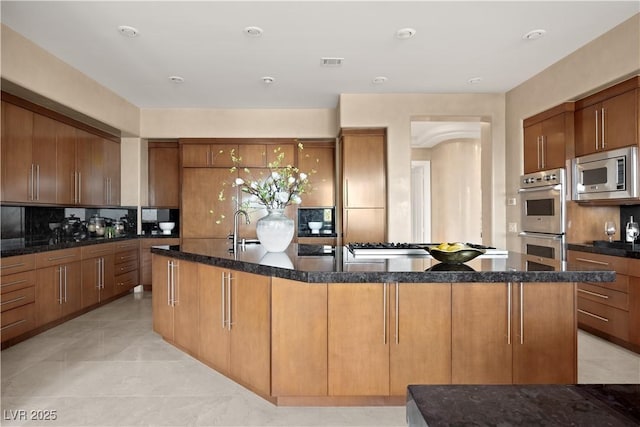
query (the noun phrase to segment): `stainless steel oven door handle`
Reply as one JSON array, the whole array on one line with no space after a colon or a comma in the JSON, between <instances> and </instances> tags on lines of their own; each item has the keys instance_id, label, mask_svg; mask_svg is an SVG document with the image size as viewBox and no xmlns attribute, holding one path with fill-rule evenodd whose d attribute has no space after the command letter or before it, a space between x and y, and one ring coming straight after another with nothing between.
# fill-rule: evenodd
<instances>
[{"instance_id":1,"label":"stainless steel oven door handle","mask_svg":"<svg viewBox=\"0 0 640 427\"><path fill-rule=\"evenodd\" d=\"M553 234L549 234L530 232L529 232L524 231L519 233L519 236L524 237L536 238L541 239L547 240L562 241L563 239L562 235Z\"/></svg>"},{"instance_id":2,"label":"stainless steel oven door handle","mask_svg":"<svg viewBox=\"0 0 640 427\"><path fill-rule=\"evenodd\" d=\"M542 192L557 191L561 191L562 189L562 185L560 184L557 184L553 185L543 186L531 188L521 188L517 191L520 193L527 193Z\"/></svg>"}]
</instances>

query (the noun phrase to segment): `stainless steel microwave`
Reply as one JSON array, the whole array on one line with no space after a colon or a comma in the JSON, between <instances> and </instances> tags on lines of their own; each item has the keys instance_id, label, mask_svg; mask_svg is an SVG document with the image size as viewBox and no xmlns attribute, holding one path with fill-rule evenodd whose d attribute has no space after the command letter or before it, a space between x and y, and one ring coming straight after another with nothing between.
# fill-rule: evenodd
<instances>
[{"instance_id":1,"label":"stainless steel microwave","mask_svg":"<svg viewBox=\"0 0 640 427\"><path fill-rule=\"evenodd\" d=\"M634 146L591 154L573 159L572 168L573 200L583 201L626 199L638 199L638 147Z\"/></svg>"}]
</instances>

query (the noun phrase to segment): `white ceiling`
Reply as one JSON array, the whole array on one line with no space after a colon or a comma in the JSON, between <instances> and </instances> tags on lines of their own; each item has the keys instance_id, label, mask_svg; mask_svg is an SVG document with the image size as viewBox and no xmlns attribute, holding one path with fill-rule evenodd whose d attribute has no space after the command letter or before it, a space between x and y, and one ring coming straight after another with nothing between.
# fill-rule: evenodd
<instances>
[{"instance_id":1,"label":"white ceiling","mask_svg":"<svg viewBox=\"0 0 640 427\"><path fill-rule=\"evenodd\" d=\"M150 1L128 2L92 1L1 1L2 22L140 108L335 108L340 93L501 93L506 92L640 11L639 1L517 1L513 2L343 1L196 1ZM344 65L332 68L320 66L321 57L344 57ZM124 38L116 29L121 25L130 25L140 30L137 38ZM246 26L259 26L265 31L261 38L249 37L242 32ZM395 37L396 31L407 26L417 31L413 38L402 40ZM521 36L533 29L546 29L546 37L530 41ZM384 76L389 79L382 86L371 83L375 76ZM184 77L184 83L174 84L167 78L174 75ZM265 76L275 77L275 83L266 86L260 79ZM467 83L473 77L483 78L478 84Z\"/></svg>"}]
</instances>

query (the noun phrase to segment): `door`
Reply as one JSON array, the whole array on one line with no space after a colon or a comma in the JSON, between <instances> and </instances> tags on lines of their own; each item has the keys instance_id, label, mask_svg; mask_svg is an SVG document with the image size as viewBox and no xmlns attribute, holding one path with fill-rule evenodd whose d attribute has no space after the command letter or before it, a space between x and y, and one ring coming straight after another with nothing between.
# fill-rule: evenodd
<instances>
[{"instance_id":1,"label":"door","mask_svg":"<svg viewBox=\"0 0 640 427\"><path fill-rule=\"evenodd\" d=\"M301 196L302 200L301 206L308 207L314 207L335 206L335 169L334 165L335 151L334 147L305 147L299 154L298 166L300 170L308 175L310 186L309 191Z\"/></svg>"},{"instance_id":2,"label":"door","mask_svg":"<svg viewBox=\"0 0 640 427\"><path fill-rule=\"evenodd\" d=\"M524 142L523 146L524 164L524 173L529 173L539 171L541 162L540 155L540 137L542 134L542 122L524 128Z\"/></svg>"},{"instance_id":3,"label":"door","mask_svg":"<svg viewBox=\"0 0 640 427\"><path fill-rule=\"evenodd\" d=\"M33 113L9 103L2 102L2 163L2 201L23 202L31 201L33 190L32 153L33 123Z\"/></svg>"},{"instance_id":4,"label":"door","mask_svg":"<svg viewBox=\"0 0 640 427\"><path fill-rule=\"evenodd\" d=\"M451 284L447 283L403 283L390 286L390 310L389 325L391 346L390 351L390 395L405 396L408 384L451 384Z\"/></svg>"},{"instance_id":5,"label":"door","mask_svg":"<svg viewBox=\"0 0 640 427\"><path fill-rule=\"evenodd\" d=\"M574 113L575 141L575 155L578 156L594 153L599 150L601 142L600 104L595 104L581 109L577 109Z\"/></svg>"},{"instance_id":6,"label":"door","mask_svg":"<svg viewBox=\"0 0 640 427\"><path fill-rule=\"evenodd\" d=\"M56 201L60 204L76 204L79 196L77 187L76 152L76 129L64 123L57 122L56 127Z\"/></svg>"},{"instance_id":7,"label":"door","mask_svg":"<svg viewBox=\"0 0 640 427\"><path fill-rule=\"evenodd\" d=\"M154 146L149 148L149 205L155 207L178 208L180 203L180 190L179 151L177 145L164 144L166 145Z\"/></svg>"},{"instance_id":8,"label":"door","mask_svg":"<svg viewBox=\"0 0 640 427\"><path fill-rule=\"evenodd\" d=\"M33 142L32 161L35 166L35 201L42 203L56 203L56 134L57 122L47 117L38 114L34 114L33 129Z\"/></svg>"},{"instance_id":9,"label":"door","mask_svg":"<svg viewBox=\"0 0 640 427\"><path fill-rule=\"evenodd\" d=\"M386 206L385 147L385 140L384 135L344 135L343 140L343 163L344 207L364 207L369 208L382 207ZM371 191L372 187L376 191Z\"/></svg>"},{"instance_id":10,"label":"door","mask_svg":"<svg viewBox=\"0 0 640 427\"><path fill-rule=\"evenodd\" d=\"M169 341L173 341L173 322L174 324L173 316L174 312L171 300L171 292L172 272L170 267L172 260L169 258L152 254L152 274L153 278L152 295L153 325L153 330Z\"/></svg>"},{"instance_id":11,"label":"door","mask_svg":"<svg viewBox=\"0 0 640 427\"><path fill-rule=\"evenodd\" d=\"M99 257L82 260L82 282L81 307L84 308L96 304L100 301L100 296L102 281L102 264L103 258Z\"/></svg>"},{"instance_id":12,"label":"door","mask_svg":"<svg viewBox=\"0 0 640 427\"><path fill-rule=\"evenodd\" d=\"M230 370L232 376L249 385L258 392L266 395L270 394L271 363L270 356L270 333L271 329L270 318L270 277L234 271L231 274L231 310L230 325L231 329L230 338Z\"/></svg>"},{"instance_id":13,"label":"door","mask_svg":"<svg viewBox=\"0 0 640 427\"><path fill-rule=\"evenodd\" d=\"M376 209L345 209L344 212L343 224L344 232L343 240L345 244L353 242L382 242L386 241L386 209L374 208Z\"/></svg>"},{"instance_id":14,"label":"door","mask_svg":"<svg viewBox=\"0 0 640 427\"><path fill-rule=\"evenodd\" d=\"M199 345L198 292L198 264L181 260L174 262L177 264L175 278L174 327L174 340L177 345L186 350L193 355L197 354Z\"/></svg>"},{"instance_id":15,"label":"door","mask_svg":"<svg viewBox=\"0 0 640 427\"><path fill-rule=\"evenodd\" d=\"M517 384L574 384L577 380L577 355L576 285L572 283L532 283L514 285L513 302L514 311L513 322L513 382Z\"/></svg>"},{"instance_id":16,"label":"door","mask_svg":"<svg viewBox=\"0 0 640 427\"><path fill-rule=\"evenodd\" d=\"M565 114L560 114L543 121L542 124L542 132L543 138L541 142L541 149L542 169L546 169L565 168Z\"/></svg>"},{"instance_id":17,"label":"door","mask_svg":"<svg viewBox=\"0 0 640 427\"><path fill-rule=\"evenodd\" d=\"M105 192L104 203L108 205L116 206L120 205L120 176L121 170L120 147L120 143L104 139L102 141L104 156L104 182Z\"/></svg>"},{"instance_id":18,"label":"door","mask_svg":"<svg viewBox=\"0 0 640 427\"><path fill-rule=\"evenodd\" d=\"M605 133L604 138L604 149L609 150L638 144L638 89L630 91L606 100L602 103L603 113L602 120Z\"/></svg>"},{"instance_id":19,"label":"door","mask_svg":"<svg viewBox=\"0 0 640 427\"><path fill-rule=\"evenodd\" d=\"M36 288L36 318L37 326L41 326L60 318L62 314L61 302L61 295L63 295L62 284L62 273L61 266L53 266L51 267L41 268L37 270Z\"/></svg>"},{"instance_id":20,"label":"door","mask_svg":"<svg viewBox=\"0 0 640 427\"><path fill-rule=\"evenodd\" d=\"M505 284L469 283L458 284L454 283L452 289L452 384L512 384L512 348L513 334L511 328L511 307L510 298L513 292L513 287Z\"/></svg>"},{"instance_id":21,"label":"door","mask_svg":"<svg viewBox=\"0 0 640 427\"><path fill-rule=\"evenodd\" d=\"M385 396L389 394L389 332L387 327L388 315L388 285L377 283L347 284L331 282L328 286L328 391L330 396Z\"/></svg>"},{"instance_id":22,"label":"door","mask_svg":"<svg viewBox=\"0 0 640 427\"><path fill-rule=\"evenodd\" d=\"M80 260L62 266L64 269L62 289L63 290L62 301L63 301L62 308L62 315L65 316L79 311L81 307L81 290L82 286L81 279L81 271L82 269Z\"/></svg>"},{"instance_id":23,"label":"door","mask_svg":"<svg viewBox=\"0 0 640 427\"><path fill-rule=\"evenodd\" d=\"M227 323L227 307L230 307L230 296L228 292L227 280L230 271L202 264L198 264L198 273L199 335L199 358L216 369L225 374L229 372L230 355L229 350L229 329ZM154 275L154 282L157 282Z\"/></svg>"}]
</instances>

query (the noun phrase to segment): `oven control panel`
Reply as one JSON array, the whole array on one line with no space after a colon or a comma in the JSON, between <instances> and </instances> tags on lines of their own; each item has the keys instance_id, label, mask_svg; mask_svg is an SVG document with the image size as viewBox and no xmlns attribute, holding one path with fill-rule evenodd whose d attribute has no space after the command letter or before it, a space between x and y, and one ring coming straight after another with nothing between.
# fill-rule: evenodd
<instances>
[{"instance_id":1,"label":"oven control panel","mask_svg":"<svg viewBox=\"0 0 640 427\"><path fill-rule=\"evenodd\" d=\"M528 188L561 184L564 184L565 180L565 169L555 169L553 170L543 171L527 174L521 176L521 188Z\"/></svg>"}]
</instances>

